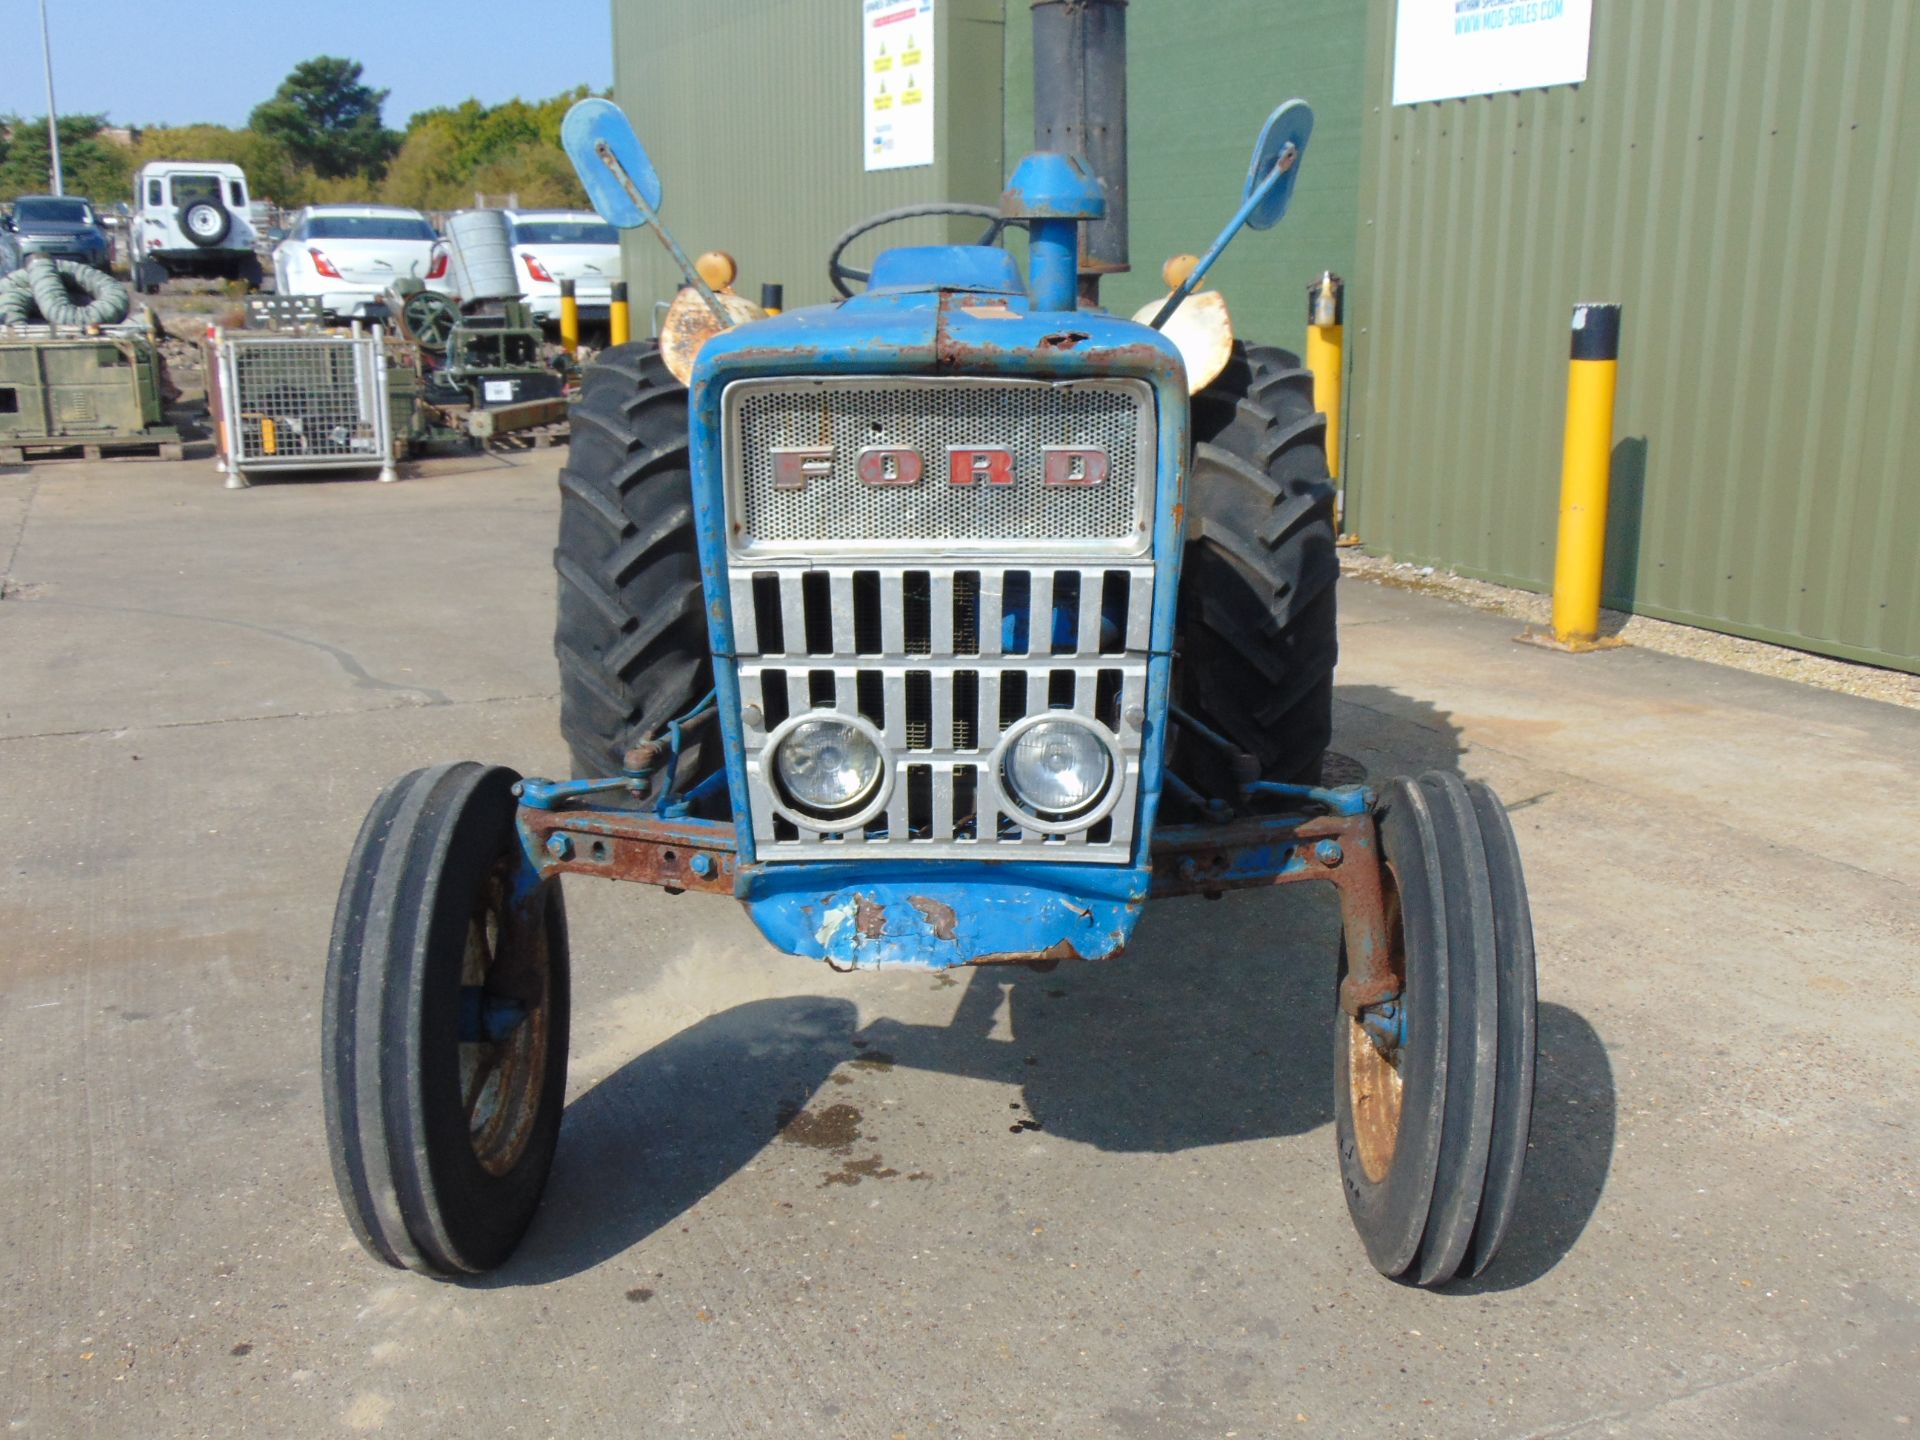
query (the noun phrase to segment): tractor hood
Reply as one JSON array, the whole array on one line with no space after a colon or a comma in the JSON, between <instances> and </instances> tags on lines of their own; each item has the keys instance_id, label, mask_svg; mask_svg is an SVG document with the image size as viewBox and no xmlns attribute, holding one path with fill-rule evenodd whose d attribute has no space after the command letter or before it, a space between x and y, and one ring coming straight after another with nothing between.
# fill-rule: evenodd
<instances>
[{"instance_id":1,"label":"tractor hood","mask_svg":"<svg viewBox=\"0 0 1920 1440\"><path fill-rule=\"evenodd\" d=\"M720 333L702 346L691 380L696 412L717 398L716 386L749 375L876 372L934 374L1002 375L1029 379L1128 376L1152 381L1165 399L1186 398L1185 374L1177 348L1154 329L1098 311L1051 312L1033 310L1011 255L990 246L945 246L892 249L877 258L871 288L844 303L798 309Z\"/></svg>"}]
</instances>

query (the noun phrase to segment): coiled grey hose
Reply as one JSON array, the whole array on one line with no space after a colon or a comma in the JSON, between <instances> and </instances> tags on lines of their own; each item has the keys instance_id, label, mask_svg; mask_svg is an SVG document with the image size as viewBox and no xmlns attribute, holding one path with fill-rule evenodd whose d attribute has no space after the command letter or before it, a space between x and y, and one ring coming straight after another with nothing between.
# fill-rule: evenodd
<instances>
[{"instance_id":1,"label":"coiled grey hose","mask_svg":"<svg viewBox=\"0 0 1920 1440\"><path fill-rule=\"evenodd\" d=\"M49 324L66 327L113 324L126 318L131 308L131 295L126 287L105 272L74 262L30 256L24 268L0 279L0 324L33 323L36 315ZM75 305L72 294L75 290L89 297L85 303Z\"/></svg>"}]
</instances>

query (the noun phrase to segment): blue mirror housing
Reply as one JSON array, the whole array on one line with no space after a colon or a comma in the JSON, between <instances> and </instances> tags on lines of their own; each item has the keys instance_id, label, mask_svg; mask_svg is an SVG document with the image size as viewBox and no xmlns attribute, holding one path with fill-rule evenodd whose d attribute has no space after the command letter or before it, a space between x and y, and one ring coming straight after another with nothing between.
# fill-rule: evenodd
<instances>
[{"instance_id":1,"label":"blue mirror housing","mask_svg":"<svg viewBox=\"0 0 1920 1440\"><path fill-rule=\"evenodd\" d=\"M1305 101L1295 98L1278 106L1265 123L1254 147L1244 193L1248 201L1253 199L1284 158L1286 169L1249 211L1245 223L1255 230L1265 230L1278 222L1287 211L1313 127L1313 111Z\"/></svg>"},{"instance_id":2,"label":"blue mirror housing","mask_svg":"<svg viewBox=\"0 0 1920 1440\"><path fill-rule=\"evenodd\" d=\"M560 138L596 213L619 229L634 229L649 224L663 199L659 176L623 111L610 100L591 96L572 105L564 119ZM625 172L635 193L630 193L607 160L610 155Z\"/></svg>"}]
</instances>

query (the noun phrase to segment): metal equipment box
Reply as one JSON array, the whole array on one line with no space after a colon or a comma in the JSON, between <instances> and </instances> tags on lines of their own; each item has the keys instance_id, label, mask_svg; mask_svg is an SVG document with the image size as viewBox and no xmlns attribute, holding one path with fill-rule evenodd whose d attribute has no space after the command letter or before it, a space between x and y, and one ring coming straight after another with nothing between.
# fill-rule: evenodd
<instances>
[{"instance_id":1,"label":"metal equipment box","mask_svg":"<svg viewBox=\"0 0 1920 1440\"><path fill-rule=\"evenodd\" d=\"M129 444L173 446L179 441L178 432L164 425L164 402L158 352L147 339L131 336L45 337L17 332L0 335L0 450L22 452L32 449L110 449Z\"/></svg>"}]
</instances>

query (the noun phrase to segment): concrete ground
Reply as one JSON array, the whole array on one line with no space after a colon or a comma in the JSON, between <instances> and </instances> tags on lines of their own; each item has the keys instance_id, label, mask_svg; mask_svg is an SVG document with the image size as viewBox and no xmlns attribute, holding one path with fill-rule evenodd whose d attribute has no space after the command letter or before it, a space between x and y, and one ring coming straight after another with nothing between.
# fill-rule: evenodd
<instances>
[{"instance_id":1,"label":"concrete ground","mask_svg":"<svg viewBox=\"0 0 1920 1440\"><path fill-rule=\"evenodd\" d=\"M770 954L729 901L568 881L577 975L570 1104L548 1201L519 1257L486 1283L443 1285L379 1267L351 1239L333 1192L321 1127L318 1043L322 969L339 867L376 789L413 765L471 755L551 774L561 766L548 635L555 456L533 453L392 486L326 479L225 493L207 461L0 469L0 1153L0 1413L21 1435L1206 1436L1302 1434L1906 1436L1920 1412L1920 1206L1916 1206L1920 714L1632 649L1575 659L1511 644L1512 622L1365 584L1345 589L1337 747L1379 773L1452 765L1493 782L1515 812L1540 940L1543 1056L1526 1192L1504 1255L1481 1282L1430 1295L1375 1276L1348 1224L1329 1133L1333 906L1309 888L1157 908L1122 961L1053 971L848 977Z\"/></svg>"}]
</instances>

